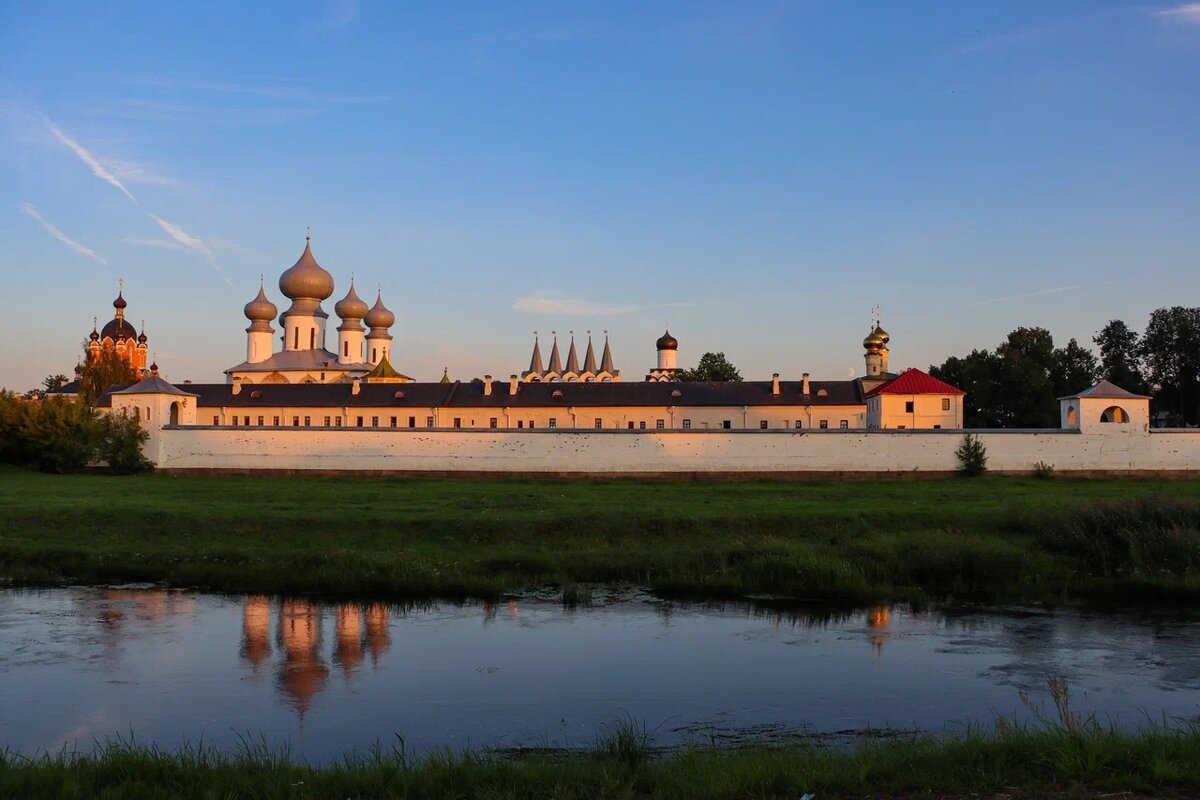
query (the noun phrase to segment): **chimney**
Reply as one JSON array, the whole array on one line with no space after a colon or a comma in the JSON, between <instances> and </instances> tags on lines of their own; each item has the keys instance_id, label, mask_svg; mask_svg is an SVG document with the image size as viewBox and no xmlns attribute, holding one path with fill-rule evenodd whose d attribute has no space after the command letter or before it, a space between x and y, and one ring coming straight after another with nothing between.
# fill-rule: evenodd
<instances>
[{"instance_id":1,"label":"chimney","mask_svg":"<svg viewBox=\"0 0 1200 800\"><path fill-rule=\"evenodd\" d=\"M774 373L772 376L772 395L780 395L780 379L779 373Z\"/></svg>"},{"instance_id":2,"label":"chimney","mask_svg":"<svg viewBox=\"0 0 1200 800\"><path fill-rule=\"evenodd\" d=\"M240 377L236 377L233 379L232 390L232 395L236 395L240 394L242 387L242 380Z\"/></svg>"},{"instance_id":3,"label":"chimney","mask_svg":"<svg viewBox=\"0 0 1200 800\"><path fill-rule=\"evenodd\" d=\"M484 396L492 396L492 384L493 380L491 375L485 375L483 381L483 392Z\"/></svg>"},{"instance_id":4,"label":"chimney","mask_svg":"<svg viewBox=\"0 0 1200 800\"><path fill-rule=\"evenodd\" d=\"M519 382L517 374L511 374L510 377L509 396L516 396L518 392Z\"/></svg>"},{"instance_id":5,"label":"chimney","mask_svg":"<svg viewBox=\"0 0 1200 800\"><path fill-rule=\"evenodd\" d=\"M802 376L802 394L806 396L811 394L810 388L809 373L805 372Z\"/></svg>"},{"instance_id":6,"label":"chimney","mask_svg":"<svg viewBox=\"0 0 1200 800\"><path fill-rule=\"evenodd\" d=\"M358 395L361 390L361 379L356 377L352 382L352 395Z\"/></svg>"}]
</instances>

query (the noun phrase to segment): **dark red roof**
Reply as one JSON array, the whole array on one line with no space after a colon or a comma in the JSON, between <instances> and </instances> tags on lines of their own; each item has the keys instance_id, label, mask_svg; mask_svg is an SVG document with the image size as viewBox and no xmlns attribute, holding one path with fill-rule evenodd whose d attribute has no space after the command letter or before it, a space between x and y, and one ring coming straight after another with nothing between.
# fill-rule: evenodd
<instances>
[{"instance_id":1,"label":"dark red roof","mask_svg":"<svg viewBox=\"0 0 1200 800\"><path fill-rule=\"evenodd\" d=\"M916 368L911 368L868 392L867 397L883 394L912 395L925 394L948 395L966 395L964 391L940 380Z\"/></svg>"}]
</instances>

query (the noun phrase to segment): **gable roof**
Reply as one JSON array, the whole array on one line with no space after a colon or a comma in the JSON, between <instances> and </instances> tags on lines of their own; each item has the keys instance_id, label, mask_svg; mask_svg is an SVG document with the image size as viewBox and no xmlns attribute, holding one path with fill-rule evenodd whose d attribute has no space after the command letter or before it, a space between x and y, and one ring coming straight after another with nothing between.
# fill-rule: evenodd
<instances>
[{"instance_id":1,"label":"gable roof","mask_svg":"<svg viewBox=\"0 0 1200 800\"><path fill-rule=\"evenodd\" d=\"M940 380L916 368L909 368L895 377L867 392L867 397L885 394L906 395L916 395L925 394L965 396L966 392Z\"/></svg>"},{"instance_id":2,"label":"gable roof","mask_svg":"<svg viewBox=\"0 0 1200 800\"><path fill-rule=\"evenodd\" d=\"M1101 380L1092 386L1074 395L1069 395L1058 399L1095 398L1118 399L1149 399L1149 396L1132 393L1106 380Z\"/></svg>"}]
</instances>

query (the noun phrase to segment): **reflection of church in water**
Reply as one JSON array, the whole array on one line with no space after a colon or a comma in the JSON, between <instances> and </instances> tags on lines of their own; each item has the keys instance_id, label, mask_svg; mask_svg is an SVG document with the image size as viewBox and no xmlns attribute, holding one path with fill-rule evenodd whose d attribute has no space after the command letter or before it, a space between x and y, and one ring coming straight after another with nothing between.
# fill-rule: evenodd
<instances>
[{"instance_id":1,"label":"reflection of church in water","mask_svg":"<svg viewBox=\"0 0 1200 800\"><path fill-rule=\"evenodd\" d=\"M274 648L278 647L278 659L274 673L274 682L278 691L303 719L315 697L325 689L333 666L340 669L347 681L367 659L375 666L390 647L389 610L383 602L363 605L349 603L335 606L332 652L326 657L323 639L323 607L303 598L279 601L274 642L271 635L272 610L270 600L264 596L251 596L244 601L241 657L256 678L270 665Z\"/></svg>"}]
</instances>

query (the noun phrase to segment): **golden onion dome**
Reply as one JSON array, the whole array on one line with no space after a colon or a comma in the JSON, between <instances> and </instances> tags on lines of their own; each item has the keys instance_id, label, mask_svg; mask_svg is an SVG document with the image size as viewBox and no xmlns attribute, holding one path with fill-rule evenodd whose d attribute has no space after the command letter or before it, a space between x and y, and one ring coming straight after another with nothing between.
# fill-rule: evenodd
<instances>
[{"instance_id":1,"label":"golden onion dome","mask_svg":"<svg viewBox=\"0 0 1200 800\"><path fill-rule=\"evenodd\" d=\"M352 279L349 291L345 297L337 302L334 307L335 313L344 320L361 320L370 313L367 305L356 293Z\"/></svg>"},{"instance_id":2,"label":"golden onion dome","mask_svg":"<svg viewBox=\"0 0 1200 800\"><path fill-rule=\"evenodd\" d=\"M279 281L279 289L287 298L294 300L301 298L321 301L328 298L334 292L334 281L332 275L317 262L311 251L310 237L306 236L306 243L304 251L298 261L281 275Z\"/></svg>"},{"instance_id":3,"label":"golden onion dome","mask_svg":"<svg viewBox=\"0 0 1200 800\"><path fill-rule=\"evenodd\" d=\"M278 311L277 307L266 297L263 287L260 284L260 290L256 297L244 306L244 315L253 322L268 322L272 321L276 318Z\"/></svg>"},{"instance_id":4,"label":"golden onion dome","mask_svg":"<svg viewBox=\"0 0 1200 800\"><path fill-rule=\"evenodd\" d=\"M390 328L395 322L395 315L383 303L380 292L374 305L365 315L364 320L369 327L374 328Z\"/></svg>"}]
</instances>

